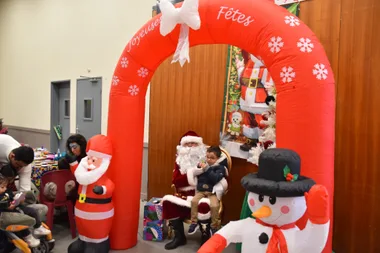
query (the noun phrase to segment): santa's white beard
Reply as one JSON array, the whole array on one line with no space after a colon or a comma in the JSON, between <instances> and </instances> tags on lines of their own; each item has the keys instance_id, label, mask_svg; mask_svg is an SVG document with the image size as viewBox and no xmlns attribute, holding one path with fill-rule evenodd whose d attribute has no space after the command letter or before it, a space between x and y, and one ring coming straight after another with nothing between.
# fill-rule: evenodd
<instances>
[{"instance_id":1,"label":"santa's white beard","mask_svg":"<svg viewBox=\"0 0 380 253\"><path fill-rule=\"evenodd\" d=\"M177 146L177 154L176 163L179 165L181 174L186 174L187 170L193 168L195 168L201 160L202 159L206 157L206 148L203 144L196 147L189 147Z\"/></svg>"},{"instance_id":2,"label":"santa's white beard","mask_svg":"<svg viewBox=\"0 0 380 253\"><path fill-rule=\"evenodd\" d=\"M93 183L97 181L101 177L102 177L109 167L110 161L109 159L104 159L103 157L103 160L99 168L97 168L93 165L89 165L88 162L88 158L86 157L82 159L74 173L76 179L80 185L88 185Z\"/></svg>"}]
</instances>

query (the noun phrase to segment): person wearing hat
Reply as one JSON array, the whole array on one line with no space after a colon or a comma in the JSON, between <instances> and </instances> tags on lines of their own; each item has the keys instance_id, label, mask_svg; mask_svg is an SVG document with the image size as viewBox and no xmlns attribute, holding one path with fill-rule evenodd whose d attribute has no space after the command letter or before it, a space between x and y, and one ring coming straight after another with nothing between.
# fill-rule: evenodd
<instances>
[{"instance_id":1,"label":"person wearing hat","mask_svg":"<svg viewBox=\"0 0 380 253\"><path fill-rule=\"evenodd\" d=\"M329 202L327 190L324 186L318 185L311 179L300 175L300 167L301 161L299 156L294 150L275 148L263 151L259 158L259 168L257 173L250 173L241 180L242 185L249 193L247 199L248 205L255 219L251 218L230 222L213 236L199 249L197 253L220 253L231 243L242 243L242 253L254 252L261 253L319 253L323 251L327 241L330 223L329 212ZM304 229L300 230L295 224L306 212L309 219Z\"/></svg>"},{"instance_id":2,"label":"person wearing hat","mask_svg":"<svg viewBox=\"0 0 380 253\"><path fill-rule=\"evenodd\" d=\"M0 118L0 134L8 134L8 129L9 128L3 127L3 118Z\"/></svg>"},{"instance_id":3,"label":"person wearing hat","mask_svg":"<svg viewBox=\"0 0 380 253\"><path fill-rule=\"evenodd\" d=\"M165 245L165 249L172 250L187 243L183 222L191 217L191 201L195 194L196 187L197 183L195 170L198 170L197 166L206 156L206 152L207 150L202 138L198 134L193 131L189 131L180 138L180 143L177 147L177 152L174 171L173 171L172 182L176 189L176 195L165 195L162 200L163 210L163 219L169 220L169 226L173 228L174 232L174 236L173 240ZM199 223L206 225L207 229L203 229L204 226L200 226L202 234L202 242L208 240L210 232L209 225L210 227L209 220L211 218L210 205L210 200L206 198L202 198L199 202L198 209L198 217ZM226 157L223 153L222 155L224 159L220 159L220 163L227 167L227 161Z\"/></svg>"},{"instance_id":4,"label":"person wearing hat","mask_svg":"<svg viewBox=\"0 0 380 253\"><path fill-rule=\"evenodd\" d=\"M110 249L109 233L111 229L114 212L114 206L112 201L112 197L114 189L114 184L106 175L112 156L112 145L110 140L107 136L101 135L97 135L88 140L86 152L88 157L83 158L79 164L74 157L70 164L71 168L79 184L78 192L79 196L75 206L75 218L79 236L79 239L73 242L68 249L68 253L88 253L92 252L103 253L108 253Z\"/></svg>"}]
</instances>

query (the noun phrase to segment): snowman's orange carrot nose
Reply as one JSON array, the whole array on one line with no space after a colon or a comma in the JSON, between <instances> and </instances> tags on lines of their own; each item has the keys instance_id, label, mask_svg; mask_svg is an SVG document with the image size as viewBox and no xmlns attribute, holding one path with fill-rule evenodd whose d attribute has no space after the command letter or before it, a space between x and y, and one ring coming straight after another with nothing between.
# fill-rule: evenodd
<instances>
[{"instance_id":1,"label":"snowman's orange carrot nose","mask_svg":"<svg viewBox=\"0 0 380 253\"><path fill-rule=\"evenodd\" d=\"M256 211L257 212L252 213L252 216L256 218L263 218L271 216L272 212L273 211L269 208L271 207L266 206L262 206L261 208Z\"/></svg>"}]
</instances>

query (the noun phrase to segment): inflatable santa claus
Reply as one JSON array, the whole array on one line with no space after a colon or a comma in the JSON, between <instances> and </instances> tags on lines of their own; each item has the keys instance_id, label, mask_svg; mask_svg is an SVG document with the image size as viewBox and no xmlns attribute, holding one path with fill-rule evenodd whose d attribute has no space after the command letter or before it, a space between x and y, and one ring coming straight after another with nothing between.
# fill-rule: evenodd
<instances>
[{"instance_id":1,"label":"inflatable santa claus","mask_svg":"<svg viewBox=\"0 0 380 253\"><path fill-rule=\"evenodd\" d=\"M170 250L186 244L186 237L184 231L183 221L190 218L191 205L191 201L195 193L196 185L197 181L194 172L199 164L206 156L206 147L203 143L203 139L194 132L193 131L189 131L181 138L180 143L177 147L177 153L175 166L173 173L172 182L176 190L176 195L165 195L162 200L163 208L163 218L169 221L169 225L174 229L174 238L172 241L165 245L165 249ZM200 200L198 207L198 220L200 224L200 228L202 233L202 242L206 241L210 236L210 221L211 216L210 211L210 202L208 198L204 198ZM218 161L218 163L227 167L227 158L223 153L221 157ZM224 192L227 188L227 184L220 184L219 187L223 188Z\"/></svg>"},{"instance_id":2,"label":"inflatable santa claus","mask_svg":"<svg viewBox=\"0 0 380 253\"><path fill-rule=\"evenodd\" d=\"M252 213L252 217L229 223L219 231L199 249L198 253L220 253L231 243L242 243L242 253L322 253L328 239L330 221L329 212L329 200L326 188L322 185L318 185L311 179L300 175L300 168L301 160L297 153L291 150L274 148L265 150L260 154L258 172L249 174L242 179L242 185L249 193L246 201ZM300 230L295 224L306 212L309 219L304 229Z\"/></svg>"},{"instance_id":3,"label":"inflatable santa claus","mask_svg":"<svg viewBox=\"0 0 380 253\"><path fill-rule=\"evenodd\" d=\"M114 184L106 175L107 170L112 156L112 146L108 137L103 135L97 135L88 140L86 152L88 157L83 158L79 164L76 162L70 163L71 169L74 174L79 185L78 193L79 197L75 206L75 217L79 238L68 247L68 253L108 253L110 249L109 234L112 225L112 221L114 214L114 207L112 201L112 196L114 189Z\"/></svg>"},{"instance_id":4,"label":"inflatable santa claus","mask_svg":"<svg viewBox=\"0 0 380 253\"><path fill-rule=\"evenodd\" d=\"M237 62L238 72L238 76L241 87L240 108L244 112L243 119L243 134L247 139L246 143L245 143L239 148L244 151L249 151L257 142L259 137L262 133L262 127L260 123L262 119L262 113L268 111L268 105L266 104L267 92L264 86L265 83L273 81L265 65L256 57L243 51L243 57L245 62Z\"/></svg>"}]
</instances>

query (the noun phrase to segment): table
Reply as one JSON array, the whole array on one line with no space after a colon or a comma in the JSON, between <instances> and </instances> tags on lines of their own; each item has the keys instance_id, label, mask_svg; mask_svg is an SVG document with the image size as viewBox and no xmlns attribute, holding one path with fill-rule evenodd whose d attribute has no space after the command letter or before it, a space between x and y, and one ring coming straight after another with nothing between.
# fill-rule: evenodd
<instances>
[{"instance_id":1,"label":"table","mask_svg":"<svg viewBox=\"0 0 380 253\"><path fill-rule=\"evenodd\" d=\"M56 161L49 159L48 160L46 156L42 156L38 157L34 157L36 158L32 164L32 181L38 189L40 189L41 179L42 175L46 173L46 172L58 170L58 161Z\"/></svg>"}]
</instances>

